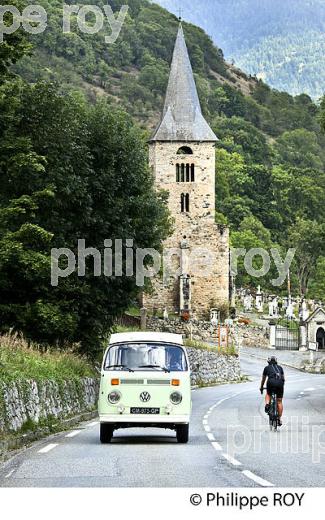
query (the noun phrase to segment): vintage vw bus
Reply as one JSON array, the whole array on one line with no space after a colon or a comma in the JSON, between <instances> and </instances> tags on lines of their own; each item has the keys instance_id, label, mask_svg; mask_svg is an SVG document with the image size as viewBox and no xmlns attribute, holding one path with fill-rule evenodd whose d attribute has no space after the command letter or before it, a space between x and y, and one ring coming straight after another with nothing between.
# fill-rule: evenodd
<instances>
[{"instance_id":1,"label":"vintage vw bus","mask_svg":"<svg viewBox=\"0 0 325 520\"><path fill-rule=\"evenodd\" d=\"M114 430L121 428L142 427L156 427L176 430L177 442L184 443L188 442L191 407L191 392L189 363L186 350L183 344L181 335L165 333L134 332L128 333L113 334L103 359L99 400L100 436L101 443L110 443Z\"/></svg>"}]
</instances>

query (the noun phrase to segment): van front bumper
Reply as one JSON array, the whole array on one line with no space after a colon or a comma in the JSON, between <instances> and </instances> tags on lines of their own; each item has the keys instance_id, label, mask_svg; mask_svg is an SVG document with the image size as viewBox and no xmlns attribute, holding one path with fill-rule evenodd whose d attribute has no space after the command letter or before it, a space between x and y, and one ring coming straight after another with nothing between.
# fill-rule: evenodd
<instances>
[{"instance_id":1,"label":"van front bumper","mask_svg":"<svg viewBox=\"0 0 325 520\"><path fill-rule=\"evenodd\" d=\"M153 425L155 424L159 425L170 424L188 424L190 421L190 415L181 415L169 414L171 415L164 414L154 415L120 414L113 415L111 414L99 414L100 423L121 424L121 423L132 424L132 423Z\"/></svg>"}]
</instances>

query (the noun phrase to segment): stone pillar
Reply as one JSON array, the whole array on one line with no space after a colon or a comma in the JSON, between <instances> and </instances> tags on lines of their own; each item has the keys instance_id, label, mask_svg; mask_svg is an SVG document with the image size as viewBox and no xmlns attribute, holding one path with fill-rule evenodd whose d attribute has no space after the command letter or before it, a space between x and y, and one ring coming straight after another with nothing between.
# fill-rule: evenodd
<instances>
[{"instance_id":1,"label":"stone pillar","mask_svg":"<svg viewBox=\"0 0 325 520\"><path fill-rule=\"evenodd\" d=\"M144 306L140 311L141 315L141 330L144 331L146 330L147 322L147 310Z\"/></svg>"},{"instance_id":2,"label":"stone pillar","mask_svg":"<svg viewBox=\"0 0 325 520\"><path fill-rule=\"evenodd\" d=\"M270 341L269 348L271 349L275 349L276 347L276 325L274 322L270 322L269 324L270 328Z\"/></svg>"},{"instance_id":3,"label":"stone pillar","mask_svg":"<svg viewBox=\"0 0 325 520\"><path fill-rule=\"evenodd\" d=\"M302 351L306 351L307 349L307 332L306 323L303 321L301 321L299 327L299 350Z\"/></svg>"},{"instance_id":4,"label":"stone pillar","mask_svg":"<svg viewBox=\"0 0 325 520\"><path fill-rule=\"evenodd\" d=\"M180 311L190 311L191 309L191 279L189 275L181 275L180 280Z\"/></svg>"}]
</instances>

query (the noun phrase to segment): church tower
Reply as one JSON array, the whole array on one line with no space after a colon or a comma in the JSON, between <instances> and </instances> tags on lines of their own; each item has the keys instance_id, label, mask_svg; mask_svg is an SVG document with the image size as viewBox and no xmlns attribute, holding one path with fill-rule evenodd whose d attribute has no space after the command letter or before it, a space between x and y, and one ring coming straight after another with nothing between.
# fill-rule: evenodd
<instances>
[{"instance_id":1,"label":"church tower","mask_svg":"<svg viewBox=\"0 0 325 520\"><path fill-rule=\"evenodd\" d=\"M164 243L164 277L158 277L153 280L153 294L144 296L144 305L150 310L167 308L168 312L189 313L195 317L207 316L210 308L229 305L229 231L227 226L215 224L215 145L218 139L203 116L182 27L180 23L174 51L164 108L161 121L150 142L150 164L155 180L156 187L169 192L169 209L174 221L174 232Z\"/></svg>"}]
</instances>

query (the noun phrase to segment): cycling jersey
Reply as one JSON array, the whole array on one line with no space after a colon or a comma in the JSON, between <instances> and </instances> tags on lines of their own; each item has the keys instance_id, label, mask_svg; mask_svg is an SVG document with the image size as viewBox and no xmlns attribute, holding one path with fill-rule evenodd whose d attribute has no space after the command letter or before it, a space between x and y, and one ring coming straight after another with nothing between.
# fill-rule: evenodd
<instances>
[{"instance_id":1,"label":"cycling jersey","mask_svg":"<svg viewBox=\"0 0 325 520\"><path fill-rule=\"evenodd\" d=\"M276 364L271 364L266 366L263 372L263 376L268 377L267 384L267 391L268 395L275 393L278 398L283 398L284 390L284 372L282 367Z\"/></svg>"}]
</instances>

